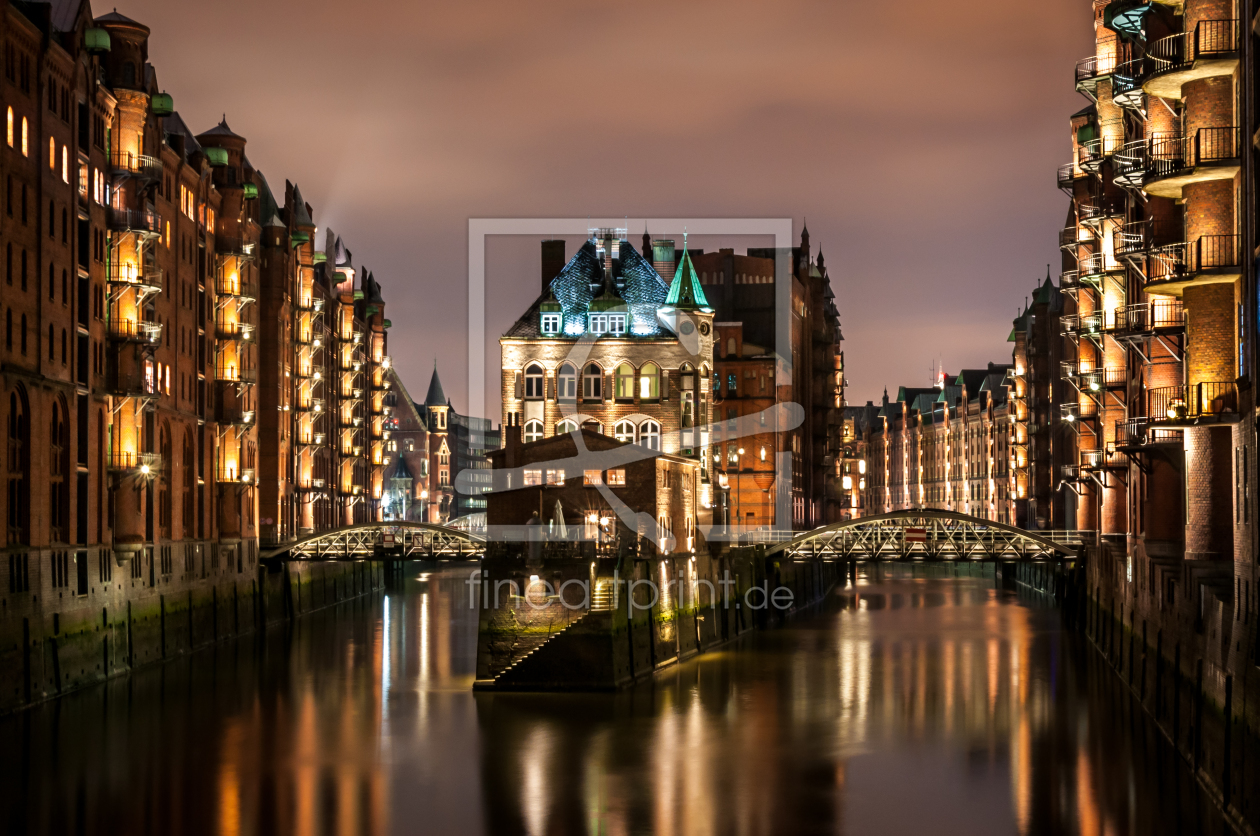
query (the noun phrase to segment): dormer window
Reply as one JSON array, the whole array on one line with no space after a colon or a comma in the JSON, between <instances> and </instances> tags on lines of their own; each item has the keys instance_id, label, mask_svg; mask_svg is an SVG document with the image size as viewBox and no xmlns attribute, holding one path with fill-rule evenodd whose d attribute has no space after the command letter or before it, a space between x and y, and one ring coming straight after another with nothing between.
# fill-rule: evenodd
<instances>
[{"instance_id":1,"label":"dormer window","mask_svg":"<svg viewBox=\"0 0 1260 836\"><path fill-rule=\"evenodd\" d=\"M541 313L540 331L544 335L555 335L560 332L561 320L561 315L558 313Z\"/></svg>"},{"instance_id":2,"label":"dormer window","mask_svg":"<svg viewBox=\"0 0 1260 836\"><path fill-rule=\"evenodd\" d=\"M601 313L593 313L589 315L589 331L595 335L601 335L609 330L609 315Z\"/></svg>"},{"instance_id":3,"label":"dormer window","mask_svg":"<svg viewBox=\"0 0 1260 836\"><path fill-rule=\"evenodd\" d=\"M614 335L620 335L625 333L626 327L626 314L610 314L608 317L608 332Z\"/></svg>"}]
</instances>

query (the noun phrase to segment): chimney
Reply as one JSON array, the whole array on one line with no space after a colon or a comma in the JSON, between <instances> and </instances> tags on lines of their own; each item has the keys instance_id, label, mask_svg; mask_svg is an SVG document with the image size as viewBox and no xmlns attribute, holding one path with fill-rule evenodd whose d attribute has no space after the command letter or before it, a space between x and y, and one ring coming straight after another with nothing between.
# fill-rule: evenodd
<instances>
[{"instance_id":1,"label":"chimney","mask_svg":"<svg viewBox=\"0 0 1260 836\"><path fill-rule=\"evenodd\" d=\"M544 295L549 292L551 281L559 274L566 264L565 252L566 242L562 240L545 240L541 242L541 290Z\"/></svg>"},{"instance_id":2,"label":"chimney","mask_svg":"<svg viewBox=\"0 0 1260 836\"><path fill-rule=\"evenodd\" d=\"M502 427L506 452L505 459L505 467L509 468L516 468L519 448L523 442L523 436L522 413L509 413L507 425Z\"/></svg>"},{"instance_id":3,"label":"chimney","mask_svg":"<svg viewBox=\"0 0 1260 836\"><path fill-rule=\"evenodd\" d=\"M652 241L653 266L661 277L667 282L672 281L675 270L675 242L671 239L661 239Z\"/></svg>"}]
</instances>

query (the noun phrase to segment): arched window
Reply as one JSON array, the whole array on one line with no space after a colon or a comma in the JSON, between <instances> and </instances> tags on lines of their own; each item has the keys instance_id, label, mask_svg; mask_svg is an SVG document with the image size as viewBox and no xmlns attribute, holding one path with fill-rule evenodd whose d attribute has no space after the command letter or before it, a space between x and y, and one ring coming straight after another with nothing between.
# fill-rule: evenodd
<instances>
[{"instance_id":1,"label":"arched window","mask_svg":"<svg viewBox=\"0 0 1260 836\"><path fill-rule=\"evenodd\" d=\"M12 107L7 107L7 143L10 148L14 147L15 141L14 118L14 112Z\"/></svg>"},{"instance_id":2,"label":"arched window","mask_svg":"<svg viewBox=\"0 0 1260 836\"><path fill-rule=\"evenodd\" d=\"M524 428L524 440L526 443L536 441L543 437L543 425L541 421L534 419L526 422Z\"/></svg>"},{"instance_id":3,"label":"arched window","mask_svg":"<svg viewBox=\"0 0 1260 836\"><path fill-rule=\"evenodd\" d=\"M53 542L69 542L68 519L68 484L69 452L67 414L64 403L59 400L53 403L52 418L50 428L50 448L49 516Z\"/></svg>"},{"instance_id":4,"label":"arched window","mask_svg":"<svg viewBox=\"0 0 1260 836\"><path fill-rule=\"evenodd\" d=\"M561 400L573 401L576 397L576 385L577 376L575 367L571 363L565 362L559 369L557 378L558 386L558 398Z\"/></svg>"},{"instance_id":5,"label":"arched window","mask_svg":"<svg viewBox=\"0 0 1260 836\"><path fill-rule=\"evenodd\" d=\"M525 399L541 399L543 395L544 376L542 367L536 363L532 363L525 370Z\"/></svg>"},{"instance_id":6,"label":"arched window","mask_svg":"<svg viewBox=\"0 0 1260 836\"><path fill-rule=\"evenodd\" d=\"M17 545L28 542L29 506L28 494L29 474L29 432L27 402L24 391L19 388L10 394L7 439L7 466L8 488L7 540L9 545Z\"/></svg>"},{"instance_id":7,"label":"arched window","mask_svg":"<svg viewBox=\"0 0 1260 836\"><path fill-rule=\"evenodd\" d=\"M29 127L27 118L23 116L21 124L21 151L24 156L29 156Z\"/></svg>"},{"instance_id":8,"label":"arched window","mask_svg":"<svg viewBox=\"0 0 1260 836\"><path fill-rule=\"evenodd\" d=\"M578 424L573 418L566 418L556 424L555 432L558 435L566 434L574 432L578 430Z\"/></svg>"},{"instance_id":9,"label":"arched window","mask_svg":"<svg viewBox=\"0 0 1260 836\"><path fill-rule=\"evenodd\" d=\"M647 420L640 425L638 443L643 446L656 451L661 450L661 436L659 423L653 420Z\"/></svg>"},{"instance_id":10,"label":"arched window","mask_svg":"<svg viewBox=\"0 0 1260 836\"><path fill-rule=\"evenodd\" d=\"M631 421L622 419L615 424L614 431L614 436L617 441L631 443L635 441L635 425Z\"/></svg>"},{"instance_id":11,"label":"arched window","mask_svg":"<svg viewBox=\"0 0 1260 836\"><path fill-rule=\"evenodd\" d=\"M55 137L49 137L49 150L50 170L55 170L56 166L56 142Z\"/></svg>"},{"instance_id":12,"label":"arched window","mask_svg":"<svg viewBox=\"0 0 1260 836\"><path fill-rule=\"evenodd\" d=\"M619 399L633 399L634 395L634 369L629 363L622 363L616 368L615 379L615 397Z\"/></svg>"},{"instance_id":13,"label":"arched window","mask_svg":"<svg viewBox=\"0 0 1260 836\"><path fill-rule=\"evenodd\" d=\"M655 363L648 362L640 370L640 398L644 400L655 400L659 398L660 369Z\"/></svg>"},{"instance_id":14,"label":"arched window","mask_svg":"<svg viewBox=\"0 0 1260 836\"><path fill-rule=\"evenodd\" d=\"M582 385L583 389L583 398L587 400L598 400L602 399L602 369L596 363L591 363L586 366L583 375Z\"/></svg>"}]
</instances>

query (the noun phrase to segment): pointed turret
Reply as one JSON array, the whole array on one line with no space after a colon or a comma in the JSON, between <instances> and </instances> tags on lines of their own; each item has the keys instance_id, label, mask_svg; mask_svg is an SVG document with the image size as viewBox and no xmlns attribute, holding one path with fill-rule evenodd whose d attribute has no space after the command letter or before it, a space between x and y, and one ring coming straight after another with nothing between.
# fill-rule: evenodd
<instances>
[{"instance_id":1,"label":"pointed turret","mask_svg":"<svg viewBox=\"0 0 1260 836\"><path fill-rule=\"evenodd\" d=\"M427 394L424 403L425 407L443 407L447 406L448 400L443 390L435 359L433 372Z\"/></svg>"},{"instance_id":2,"label":"pointed turret","mask_svg":"<svg viewBox=\"0 0 1260 836\"><path fill-rule=\"evenodd\" d=\"M685 232L682 258L679 262L665 304L683 310L696 310L709 307L709 303L704 293L687 249L687 237Z\"/></svg>"},{"instance_id":3,"label":"pointed turret","mask_svg":"<svg viewBox=\"0 0 1260 836\"><path fill-rule=\"evenodd\" d=\"M653 260L652 240L645 223L645 228L642 239L642 251L644 259L650 262Z\"/></svg>"}]
</instances>

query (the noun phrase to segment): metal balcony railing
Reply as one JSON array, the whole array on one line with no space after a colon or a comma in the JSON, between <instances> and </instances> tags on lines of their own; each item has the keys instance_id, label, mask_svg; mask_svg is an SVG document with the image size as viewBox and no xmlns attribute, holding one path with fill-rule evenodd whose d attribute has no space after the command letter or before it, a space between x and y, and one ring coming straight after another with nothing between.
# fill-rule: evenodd
<instances>
[{"instance_id":1,"label":"metal balcony railing","mask_svg":"<svg viewBox=\"0 0 1260 836\"><path fill-rule=\"evenodd\" d=\"M1122 202L1109 200L1099 200L1078 205L1078 218L1082 224L1096 224L1104 220L1123 217L1125 210Z\"/></svg>"},{"instance_id":2,"label":"metal balcony railing","mask_svg":"<svg viewBox=\"0 0 1260 836\"><path fill-rule=\"evenodd\" d=\"M1140 108L1143 102L1143 91L1141 85L1147 71L1146 66L1147 60L1145 56L1120 63L1114 69L1112 75L1112 97L1114 102L1123 107Z\"/></svg>"},{"instance_id":3,"label":"metal balcony railing","mask_svg":"<svg viewBox=\"0 0 1260 836\"><path fill-rule=\"evenodd\" d=\"M1169 177L1184 173L1201 166L1226 164L1237 162L1239 155L1239 130L1235 126L1201 127L1191 135L1176 133L1162 133L1152 134L1148 141L1146 180L1154 180Z\"/></svg>"},{"instance_id":4,"label":"metal balcony railing","mask_svg":"<svg viewBox=\"0 0 1260 836\"><path fill-rule=\"evenodd\" d=\"M1147 168L1148 150L1147 140L1141 139L1127 142L1112 156L1115 169L1114 182L1123 187L1138 188L1143 184Z\"/></svg>"},{"instance_id":5,"label":"metal balcony railing","mask_svg":"<svg viewBox=\"0 0 1260 836\"><path fill-rule=\"evenodd\" d=\"M257 291L255 284L238 276L220 276L216 281L216 290L219 295L236 298L248 301L254 301L257 297Z\"/></svg>"},{"instance_id":6,"label":"metal balcony railing","mask_svg":"<svg viewBox=\"0 0 1260 836\"><path fill-rule=\"evenodd\" d=\"M1087 230L1079 229L1075 226L1070 226L1061 230L1059 236L1059 244L1061 249L1074 252L1081 245L1092 242L1092 233Z\"/></svg>"},{"instance_id":7,"label":"metal balcony railing","mask_svg":"<svg viewBox=\"0 0 1260 836\"><path fill-rule=\"evenodd\" d=\"M155 181L161 180L164 173L164 166L160 158L144 155L118 151L112 154L110 160L110 165L113 173Z\"/></svg>"},{"instance_id":8,"label":"metal balcony railing","mask_svg":"<svg viewBox=\"0 0 1260 836\"><path fill-rule=\"evenodd\" d=\"M256 328L253 324L237 321L217 323L216 328L217 339L227 341L248 341L253 340Z\"/></svg>"},{"instance_id":9,"label":"metal balcony railing","mask_svg":"<svg viewBox=\"0 0 1260 836\"><path fill-rule=\"evenodd\" d=\"M236 406L223 405L218 411L217 419L220 424L236 426L250 426L255 423L256 411L252 409L247 409Z\"/></svg>"},{"instance_id":10,"label":"metal balcony railing","mask_svg":"<svg viewBox=\"0 0 1260 836\"><path fill-rule=\"evenodd\" d=\"M324 406L324 399L309 397L304 398L299 395L296 404L296 408L298 412L308 412L319 413L323 412Z\"/></svg>"},{"instance_id":11,"label":"metal balcony railing","mask_svg":"<svg viewBox=\"0 0 1260 836\"><path fill-rule=\"evenodd\" d=\"M215 253L221 256L243 258L251 258L255 255L256 245L239 237L224 236L215 234Z\"/></svg>"},{"instance_id":12,"label":"metal balcony railing","mask_svg":"<svg viewBox=\"0 0 1260 836\"><path fill-rule=\"evenodd\" d=\"M1080 283L1079 275L1079 270L1066 270L1061 273L1060 287L1065 289L1078 287Z\"/></svg>"},{"instance_id":13,"label":"metal balcony railing","mask_svg":"<svg viewBox=\"0 0 1260 836\"><path fill-rule=\"evenodd\" d=\"M325 480L321 478L310 478L312 479L299 480L297 486L298 491L303 492L319 491L324 489L325 484Z\"/></svg>"},{"instance_id":14,"label":"metal balcony railing","mask_svg":"<svg viewBox=\"0 0 1260 836\"><path fill-rule=\"evenodd\" d=\"M1139 333L1157 330L1181 328L1185 326L1185 310L1180 300L1169 299L1143 303L1138 303L1115 309L1108 330L1124 333Z\"/></svg>"},{"instance_id":15,"label":"metal balcony railing","mask_svg":"<svg viewBox=\"0 0 1260 836\"><path fill-rule=\"evenodd\" d=\"M1240 29L1238 20L1228 19L1214 20L1200 20L1192 31L1170 35L1155 41L1148 46L1145 67L1145 78L1149 79L1191 67L1197 60L1223 58L1240 52Z\"/></svg>"},{"instance_id":16,"label":"metal balcony railing","mask_svg":"<svg viewBox=\"0 0 1260 836\"><path fill-rule=\"evenodd\" d=\"M1240 269L1241 239L1239 235L1203 235L1193 242L1166 244L1149 250L1144 272L1148 284L1167 282L1185 281L1199 275L1208 275L1234 272Z\"/></svg>"},{"instance_id":17,"label":"metal balcony railing","mask_svg":"<svg viewBox=\"0 0 1260 836\"><path fill-rule=\"evenodd\" d=\"M108 207L106 213L106 224L111 231L132 232L153 235L161 235L161 217L153 210L136 210Z\"/></svg>"},{"instance_id":18,"label":"metal balcony railing","mask_svg":"<svg viewBox=\"0 0 1260 836\"><path fill-rule=\"evenodd\" d=\"M161 341L162 323L124 319L121 320L110 320L108 324L108 333L110 338L119 341L140 343L156 345Z\"/></svg>"},{"instance_id":19,"label":"metal balcony railing","mask_svg":"<svg viewBox=\"0 0 1260 836\"><path fill-rule=\"evenodd\" d=\"M1115 56L1090 56L1078 61L1075 68L1075 81L1078 86L1095 81L1112 73L1115 68Z\"/></svg>"},{"instance_id":20,"label":"metal balcony railing","mask_svg":"<svg viewBox=\"0 0 1260 836\"><path fill-rule=\"evenodd\" d=\"M1079 377L1081 388L1096 392L1103 389L1122 388L1127 384L1128 375L1125 367L1109 367L1081 373Z\"/></svg>"},{"instance_id":21,"label":"metal balcony railing","mask_svg":"<svg viewBox=\"0 0 1260 836\"><path fill-rule=\"evenodd\" d=\"M229 362L221 362L216 364L216 379L225 382L253 384L257 382L257 368L242 368L239 363Z\"/></svg>"},{"instance_id":22,"label":"metal balcony railing","mask_svg":"<svg viewBox=\"0 0 1260 836\"><path fill-rule=\"evenodd\" d=\"M1118 420L1115 425L1115 442L1118 447L1132 447L1159 444L1181 444L1183 440L1182 430L1157 426L1150 418L1138 417Z\"/></svg>"},{"instance_id":23,"label":"metal balcony railing","mask_svg":"<svg viewBox=\"0 0 1260 836\"><path fill-rule=\"evenodd\" d=\"M118 287L132 287L144 294L159 292L163 289L163 271L155 265L139 265L115 262L111 262L107 267L106 276L108 282Z\"/></svg>"},{"instance_id":24,"label":"metal balcony railing","mask_svg":"<svg viewBox=\"0 0 1260 836\"><path fill-rule=\"evenodd\" d=\"M1207 381L1188 386L1183 385L1157 388L1148 390L1148 418L1152 423L1165 422L1176 422L1236 412L1237 408L1237 391L1234 381Z\"/></svg>"},{"instance_id":25,"label":"metal balcony railing","mask_svg":"<svg viewBox=\"0 0 1260 836\"><path fill-rule=\"evenodd\" d=\"M1090 172L1097 172L1105 160L1111 157L1122 148L1124 141L1122 136L1103 136L1081 144L1079 154L1079 164L1080 168Z\"/></svg>"},{"instance_id":26,"label":"metal balcony railing","mask_svg":"<svg viewBox=\"0 0 1260 836\"><path fill-rule=\"evenodd\" d=\"M1084 401L1076 401L1061 403L1060 406L1061 413L1064 418L1070 420L1076 420L1097 418L1098 412L1098 405L1093 399L1087 399Z\"/></svg>"},{"instance_id":27,"label":"metal balcony railing","mask_svg":"<svg viewBox=\"0 0 1260 836\"><path fill-rule=\"evenodd\" d=\"M222 484L234 483L239 484L253 484L255 480L255 470L248 468L241 468L233 466L217 468L217 481Z\"/></svg>"},{"instance_id":28,"label":"metal balcony railing","mask_svg":"<svg viewBox=\"0 0 1260 836\"><path fill-rule=\"evenodd\" d=\"M137 472L143 475L154 475L162 469L162 459L160 454L154 453L132 452L113 450L108 450L106 465L108 470L119 472Z\"/></svg>"},{"instance_id":29,"label":"metal balcony railing","mask_svg":"<svg viewBox=\"0 0 1260 836\"><path fill-rule=\"evenodd\" d=\"M1056 174L1056 183L1059 188L1070 192L1076 180L1086 176L1087 172L1082 171L1075 163L1067 163L1058 167Z\"/></svg>"}]
</instances>

